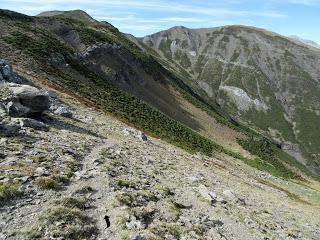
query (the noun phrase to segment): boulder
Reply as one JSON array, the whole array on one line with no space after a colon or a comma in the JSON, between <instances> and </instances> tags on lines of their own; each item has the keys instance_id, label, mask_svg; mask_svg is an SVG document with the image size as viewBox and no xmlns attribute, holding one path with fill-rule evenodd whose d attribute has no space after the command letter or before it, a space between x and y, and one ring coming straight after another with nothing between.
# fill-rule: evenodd
<instances>
[{"instance_id":1,"label":"boulder","mask_svg":"<svg viewBox=\"0 0 320 240\"><path fill-rule=\"evenodd\" d=\"M5 85L10 93L10 101L7 105L7 110L9 115L13 117L22 117L27 116L32 113L41 113L49 109L50 105L49 97L47 93L34 87L27 85L22 85L11 83Z\"/></svg>"},{"instance_id":2,"label":"boulder","mask_svg":"<svg viewBox=\"0 0 320 240\"><path fill-rule=\"evenodd\" d=\"M10 84L10 90L11 90L15 98L19 99L21 103L25 106L30 108L32 112L42 112L48 110L50 106L49 96L48 96L47 92L43 91L31 86L27 85Z\"/></svg>"}]
</instances>

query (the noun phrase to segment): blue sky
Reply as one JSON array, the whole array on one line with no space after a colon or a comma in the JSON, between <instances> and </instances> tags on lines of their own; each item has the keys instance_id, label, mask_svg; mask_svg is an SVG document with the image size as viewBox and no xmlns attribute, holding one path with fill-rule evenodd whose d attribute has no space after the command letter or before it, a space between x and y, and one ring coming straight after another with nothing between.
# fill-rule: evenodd
<instances>
[{"instance_id":1,"label":"blue sky","mask_svg":"<svg viewBox=\"0 0 320 240\"><path fill-rule=\"evenodd\" d=\"M285 35L297 35L303 38L309 39L320 43L320 0L187 0L183 1L171 0L59 0L0 0L0 8L8 9L24 13L30 15L34 15L43 11L54 10L67 10L80 9L84 10L98 20L104 20L109 22L116 26L123 32L130 33L136 36L143 36L178 25L194 28L207 27L212 27L224 25L238 24L254 26L265 28L279 33Z\"/></svg>"}]
</instances>

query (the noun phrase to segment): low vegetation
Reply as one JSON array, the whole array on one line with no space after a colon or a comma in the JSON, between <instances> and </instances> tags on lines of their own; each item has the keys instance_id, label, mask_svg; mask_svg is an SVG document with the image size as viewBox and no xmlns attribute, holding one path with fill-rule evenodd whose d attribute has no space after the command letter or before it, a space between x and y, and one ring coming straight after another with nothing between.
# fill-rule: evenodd
<instances>
[{"instance_id":1,"label":"low vegetation","mask_svg":"<svg viewBox=\"0 0 320 240\"><path fill-rule=\"evenodd\" d=\"M57 189L59 185L58 184L55 180L49 177L41 177L37 179L36 178L35 184L42 190L50 190Z\"/></svg>"},{"instance_id":2,"label":"low vegetation","mask_svg":"<svg viewBox=\"0 0 320 240\"><path fill-rule=\"evenodd\" d=\"M16 197L21 196L21 192L19 192L19 185L17 184L4 183L0 183L0 203L4 203L13 199Z\"/></svg>"},{"instance_id":3,"label":"low vegetation","mask_svg":"<svg viewBox=\"0 0 320 240\"><path fill-rule=\"evenodd\" d=\"M97 229L91 218L87 217L84 211L84 200L73 197L65 197L62 201L58 201L56 206L49 209L40 216L39 220L40 224L26 231L25 234L28 239L42 239L46 238L73 239L89 239L97 233ZM47 234L51 236L45 235Z\"/></svg>"}]
</instances>

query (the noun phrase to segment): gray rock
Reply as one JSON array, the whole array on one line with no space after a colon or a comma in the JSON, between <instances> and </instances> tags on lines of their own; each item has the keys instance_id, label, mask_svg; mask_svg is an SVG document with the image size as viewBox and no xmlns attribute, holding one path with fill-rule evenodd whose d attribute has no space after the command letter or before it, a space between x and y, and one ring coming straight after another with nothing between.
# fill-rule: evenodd
<instances>
[{"instance_id":1,"label":"gray rock","mask_svg":"<svg viewBox=\"0 0 320 240\"><path fill-rule=\"evenodd\" d=\"M45 176L49 175L48 169L47 171L44 167L37 167L35 171L36 175L41 176Z\"/></svg>"},{"instance_id":2,"label":"gray rock","mask_svg":"<svg viewBox=\"0 0 320 240\"><path fill-rule=\"evenodd\" d=\"M10 65L6 64L3 66L2 65L0 72L1 70L2 76L5 77L3 78L7 80L10 76L12 73L12 67Z\"/></svg>"},{"instance_id":3,"label":"gray rock","mask_svg":"<svg viewBox=\"0 0 320 240\"><path fill-rule=\"evenodd\" d=\"M31 111L30 108L26 107L19 102L9 102L6 107L7 107L7 111L10 116L13 117L19 117L28 115Z\"/></svg>"},{"instance_id":4,"label":"gray rock","mask_svg":"<svg viewBox=\"0 0 320 240\"><path fill-rule=\"evenodd\" d=\"M38 121L34 119L28 118L17 118L13 120L17 121L20 125L21 127L25 127L32 128L38 130L48 131L49 129L47 125L42 122Z\"/></svg>"},{"instance_id":5,"label":"gray rock","mask_svg":"<svg viewBox=\"0 0 320 240\"><path fill-rule=\"evenodd\" d=\"M0 136L4 136L5 137L17 135L20 129L20 125L16 123L10 122L6 123L8 122L4 122L0 123Z\"/></svg>"},{"instance_id":6,"label":"gray rock","mask_svg":"<svg viewBox=\"0 0 320 240\"><path fill-rule=\"evenodd\" d=\"M130 240L146 240L146 238L144 236L140 235L134 235L130 237Z\"/></svg>"},{"instance_id":7,"label":"gray rock","mask_svg":"<svg viewBox=\"0 0 320 240\"><path fill-rule=\"evenodd\" d=\"M122 131L127 135L130 135L143 141L147 141L148 139L146 135L142 132L134 129L126 128Z\"/></svg>"},{"instance_id":8,"label":"gray rock","mask_svg":"<svg viewBox=\"0 0 320 240\"><path fill-rule=\"evenodd\" d=\"M126 224L127 229L132 230L142 230L146 228L146 224L142 223L143 222L136 220L132 220L134 221L128 222Z\"/></svg>"},{"instance_id":9,"label":"gray rock","mask_svg":"<svg viewBox=\"0 0 320 240\"><path fill-rule=\"evenodd\" d=\"M1 138L0 141L0 146L5 146L7 143L8 139L6 138Z\"/></svg>"},{"instance_id":10,"label":"gray rock","mask_svg":"<svg viewBox=\"0 0 320 240\"><path fill-rule=\"evenodd\" d=\"M20 84L23 82L23 78L16 73L15 72L11 72L13 73L7 78L8 83L9 82Z\"/></svg>"},{"instance_id":11,"label":"gray rock","mask_svg":"<svg viewBox=\"0 0 320 240\"><path fill-rule=\"evenodd\" d=\"M3 118L7 116L7 112L5 107L1 102L0 105L0 118Z\"/></svg>"},{"instance_id":12,"label":"gray rock","mask_svg":"<svg viewBox=\"0 0 320 240\"><path fill-rule=\"evenodd\" d=\"M54 114L60 115L64 117L71 118L72 118L73 115L72 114L71 110L67 107L63 106L59 106L54 112Z\"/></svg>"},{"instance_id":13,"label":"gray rock","mask_svg":"<svg viewBox=\"0 0 320 240\"><path fill-rule=\"evenodd\" d=\"M48 110L50 106L49 96L47 92L43 91L31 86L27 85L10 84L9 87L10 91L12 92L14 97L20 101L20 103L26 107L30 108L30 112L34 113L41 112Z\"/></svg>"},{"instance_id":14,"label":"gray rock","mask_svg":"<svg viewBox=\"0 0 320 240\"><path fill-rule=\"evenodd\" d=\"M16 73L13 70L11 66L5 60L1 60L0 63L0 82L3 81L5 81L15 83L22 83L22 77L21 77Z\"/></svg>"},{"instance_id":15,"label":"gray rock","mask_svg":"<svg viewBox=\"0 0 320 240\"><path fill-rule=\"evenodd\" d=\"M0 73L0 83L4 82L5 80L1 72Z\"/></svg>"},{"instance_id":16,"label":"gray rock","mask_svg":"<svg viewBox=\"0 0 320 240\"><path fill-rule=\"evenodd\" d=\"M66 64L66 63L65 59L63 55L59 53L54 53L48 58L48 62L50 65L59 66L65 66Z\"/></svg>"}]
</instances>

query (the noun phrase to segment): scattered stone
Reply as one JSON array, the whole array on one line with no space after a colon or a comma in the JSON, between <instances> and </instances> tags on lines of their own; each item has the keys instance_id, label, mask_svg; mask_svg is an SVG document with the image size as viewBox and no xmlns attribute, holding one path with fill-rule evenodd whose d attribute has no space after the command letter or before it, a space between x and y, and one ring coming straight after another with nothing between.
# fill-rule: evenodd
<instances>
[{"instance_id":1,"label":"scattered stone","mask_svg":"<svg viewBox=\"0 0 320 240\"><path fill-rule=\"evenodd\" d=\"M48 170L47 170L43 167L37 167L35 171L35 173L39 176L48 176L49 174Z\"/></svg>"},{"instance_id":2,"label":"scattered stone","mask_svg":"<svg viewBox=\"0 0 320 240\"><path fill-rule=\"evenodd\" d=\"M34 119L28 118L16 118L15 121L19 122L20 126L23 127L32 128L36 130L48 131L49 129L47 125L42 122L38 121Z\"/></svg>"},{"instance_id":3,"label":"scattered stone","mask_svg":"<svg viewBox=\"0 0 320 240\"><path fill-rule=\"evenodd\" d=\"M23 78L18 75L18 74L13 71L11 65L8 64L5 60L1 59L0 62L0 81L4 81L21 84L23 82Z\"/></svg>"},{"instance_id":4,"label":"scattered stone","mask_svg":"<svg viewBox=\"0 0 320 240\"><path fill-rule=\"evenodd\" d=\"M19 124L12 122L10 122L4 121L0 123L0 136L8 137L17 135L19 132L20 128L21 128Z\"/></svg>"},{"instance_id":5,"label":"scattered stone","mask_svg":"<svg viewBox=\"0 0 320 240\"><path fill-rule=\"evenodd\" d=\"M130 237L130 240L146 240L146 238L144 236L140 235L134 235Z\"/></svg>"},{"instance_id":6,"label":"scattered stone","mask_svg":"<svg viewBox=\"0 0 320 240\"><path fill-rule=\"evenodd\" d=\"M1 138L0 141L0 146L3 146L7 144L8 139L6 138Z\"/></svg>"},{"instance_id":7,"label":"scattered stone","mask_svg":"<svg viewBox=\"0 0 320 240\"><path fill-rule=\"evenodd\" d=\"M71 118L72 118L73 115L71 111L68 107L64 106L59 106L55 111L54 109L54 114L60 115L64 117Z\"/></svg>"},{"instance_id":8,"label":"scattered stone","mask_svg":"<svg viewBox=\"0 0 320 240\"><path fill-rule=\"evenodd\" d=\"M30 108L24 106L19 102L10 102L7 104L7 108L8 114L12 117L19 117L28 115L31 111L30 112Z\"/></svg>"},{"instance_id":9,"label":"scattered stone","mask_svg":"<svg viewBox=\"0 0 320 240\"><path fill-rule=\"evenodd\" d=\"M128 128L126 128L122 131L126 134L124 135L130 135L143 141L147 141L148 139L146 135L142 132L134 129Z\"/></svg>"},{"instance_id":10,"label":"scattered stone","mask_svg":"<svg viewBox=\"0 0 320 240\"><path fill-rule=\"evenodd\" d=\"M127 222L126 225L127 229L132 230L142 230L146 228L146 225L140 221L136 220L132 220L131 222Z\"/></svg>"},{"instance_id":11,"label":"scattered stone","mask_svg":"<svg viewBox=\"0 0 320 240\"><path fill-rule=\"evenodd\" d=\"M6 108L1 102L0 105L0 121L2 117L3 118L7 116L7 113Z\"/></svg>"}]
</instances>

